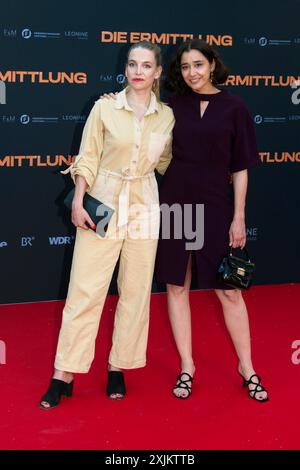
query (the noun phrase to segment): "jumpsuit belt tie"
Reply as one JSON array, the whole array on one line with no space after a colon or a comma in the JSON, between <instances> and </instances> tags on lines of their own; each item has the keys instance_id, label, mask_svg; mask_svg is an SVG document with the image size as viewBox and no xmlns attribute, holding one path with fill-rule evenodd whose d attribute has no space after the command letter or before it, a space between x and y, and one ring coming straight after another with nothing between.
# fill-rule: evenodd
<instances>
[{"instance_id":1,"label":"jumpsuit belt tie","mask_svg":"<svg viewBox=\"0 0 300 470\"><path fill-rule=\"evenodd\" d=\"M155 176L153 171L145 174L146 175L138 176L128 175L128 169L122 171L122 173L118 173L108 170L104 169L100 169L99 173L107 176L111 176L122 180L122 184L118 200L118 227L128 224L129 206L130 183L133 181L144 179Z\"/></svg>"}]
</instances>

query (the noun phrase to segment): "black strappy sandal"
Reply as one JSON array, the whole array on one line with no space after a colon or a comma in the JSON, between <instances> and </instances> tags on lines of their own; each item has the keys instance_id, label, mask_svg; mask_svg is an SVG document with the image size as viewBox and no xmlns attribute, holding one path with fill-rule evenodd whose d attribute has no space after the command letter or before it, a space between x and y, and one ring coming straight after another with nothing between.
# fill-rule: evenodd
<instances>
[{"instance_id":1,"label":"black strappy sandal","mask_svg":"<svg viewBox=\"0 0 300 470\"><path fill-rule=\"evenodd\" d=\"M173 389L173 395L177 398L181 399L185 399L189 398L192 392L192 386L188 385L187 381L188 382L193 382L193 377L189 374L185 372L182 372L177 378L177 382L174 386ZM187 390L188 394L184 396L179 395L179 396L176 394L174 392L177 389L183 389ZM185 379L184 381L183 377L184 375L188 376L188 379Z\"/></svg>"},{"instance_id":2,"label":"black strappy sandal","mask_svg":"<svg viewBox=\"0 0 300 470\"><path fill-rule=\"evenodd\" d=\"M261 385L261 378L256 374L252 374L248 380L246 380L242 375L243 381L243 387L248 387L251 383L251 385L255 385L255 388L251 389L248 390L248 395L253 399L260 402L265 402L269 400L268 396L264 398L260 399L256 397L256 393L266 392L267 394L267 390ZM251 379L256 378L257 378L258 382L255 382Z\"/></svg>"},{"instance_id":3,"label":"black strappy sandal","mask_svg":"<svg viewBox=\"0 0 300 470\"><path fill-rule=\"evenodd\" d=\"M74 378L70 383L57 379L53 378L47 391L45 395L41 398L39 406L42 409L48 409L52 408L56 406L60 403L61 396L71 397L73 393ZM46 402L50 405L48 406L43 405L43 402Z\"/></svg>"},{"instance_id":4,"label":"black strappy sandal","mask_svg":"<svg viewBox=\"0 0 300 470\"><path fill-rule=\"evenodd\" d=\"M126 394L126 390L123 372L121 371L108 371L108 380L106 392L107 392L107 396L111 399L115 400L119 400L124 398ZM115 394L123 395L122 396L114 397L111 396Z\"/></svg>"}]
</instances>

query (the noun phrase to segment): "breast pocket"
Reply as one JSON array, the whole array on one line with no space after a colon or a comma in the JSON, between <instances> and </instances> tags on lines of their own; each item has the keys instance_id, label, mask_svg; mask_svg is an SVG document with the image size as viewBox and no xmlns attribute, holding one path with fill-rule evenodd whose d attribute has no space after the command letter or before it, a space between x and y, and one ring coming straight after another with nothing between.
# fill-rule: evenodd
<instances>
[{"instance_id":1,"label":"breast pocket","mask_svg":"<svg viewBox=\"0 0 300 470\"><path fill-rule=\"evenodd\" d=\"M167 135L154 132L151 132L150 134L148 150L147 156L150 162L153 163L159 162L158 161L164 150L166 146L169 136Z\"/></svg>"}]
</instances>

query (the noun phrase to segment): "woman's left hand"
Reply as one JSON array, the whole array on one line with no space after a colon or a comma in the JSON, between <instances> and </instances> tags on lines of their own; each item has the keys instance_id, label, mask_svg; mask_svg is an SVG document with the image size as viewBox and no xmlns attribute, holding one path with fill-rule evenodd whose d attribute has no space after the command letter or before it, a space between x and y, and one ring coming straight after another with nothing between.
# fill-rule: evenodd
<instances>
[{"instance_id":1,"label":"woman's left hand","mask_svg":"<svg viewBox=\"0 0 300 470\"><path fill-rule=\"evenodd\" d=\"M245 220L243 219L233 219L233 220L230 227L229 234L229 241L231 242L228 244L234 248L244 248L244 247L246 243L246 231Z\"/></svg>"}]
</instances>

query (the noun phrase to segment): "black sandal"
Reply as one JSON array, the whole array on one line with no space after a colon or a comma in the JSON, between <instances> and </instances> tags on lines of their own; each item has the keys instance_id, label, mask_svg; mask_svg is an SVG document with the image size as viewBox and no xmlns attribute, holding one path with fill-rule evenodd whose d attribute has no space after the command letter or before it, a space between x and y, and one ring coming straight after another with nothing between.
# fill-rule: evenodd
<instances>
[{"instance_id":1,"label":"black sandal","mask_svg":"<svg viewBox=\"0 0 300 470\"><path fill-rule=\"evenodd\" d=\"M189 398L191 394L192 386L187 383L188 382L193 382L193 377L189 374L185 372L182 372L177 378L177 383L174 385L173 390L173 395L177 398L181 399L185 399ZM184 396L178 395L174 393L175 389L184 389L188 391L188 394ZM185 375L188 376L188 379L183 380L183 376Z\"/></svg>"},{"instance_id":2,"label":"black sandal","mask_svg":"<svg viewBox=\"0 0 300 470\"><path fill-rule=\"evenodd\" d=\"M242 375L243 379L243 387L248 387L251 383L251 385L255 385L255 388L251 389L248 390L248 395L253 399L260 402L265 402L269 400L268 396L262 399L256 398L256 393L266 392L267 394L267 390L261 385L261 378L256 374L252 374L248 380L246 380ZM256 378L257 378L258 382L255 382L251 379Z\"/></svg>"},{"instance_id":3,"label":"black sandal","mask_svg":"<svg viewBox=\"0 0 300 470\"><path fill-rule=\"evenodd\" d=\"M60 403L61 396L71 397L73 393L74 378L70 383L57 379L53 378L47 391L45 395L41 399L39 405L41 409L48 409L52 408L56 406ZM43 405L43 402L46 402L50 405L48 406Z\"/></svg>"},{"instance_id":4,"label":"black sandal","mask_svg":"<svg viewBox=\"0 0 300 470\"><path fill-rule=\"evenodd\" d=\"M122 371L108 371L108 380L106 392L108 397L111 399L115 400L119 400L124 398L126 393L126 389L125 385L124 376ZM122 396L114 397L111 396L115 394L123 395Z\"/></svg>"}]
</instances>

